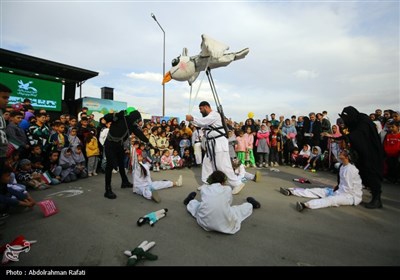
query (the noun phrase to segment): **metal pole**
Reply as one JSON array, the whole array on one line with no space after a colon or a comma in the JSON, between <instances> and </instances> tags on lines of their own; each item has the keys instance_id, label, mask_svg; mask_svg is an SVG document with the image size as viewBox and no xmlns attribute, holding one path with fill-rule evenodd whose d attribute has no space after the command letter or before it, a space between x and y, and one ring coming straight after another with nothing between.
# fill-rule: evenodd
<instances>
[{"instance_id":1,"label":"metal pole","mask_svg":"<svg viewBox=\"0 0 400 280\"><path fill-rule=\"evenodd\" d=\"M163 34L163 78L165 75L165 32L161 25L160 24L157 20L154 14L152 13L151 12L151 17L153 18L160 28L162 30ZM165 84L162 85L163 89L163 98L162 113L163 118L165 115Z\"/></svg>"}]
</instances>

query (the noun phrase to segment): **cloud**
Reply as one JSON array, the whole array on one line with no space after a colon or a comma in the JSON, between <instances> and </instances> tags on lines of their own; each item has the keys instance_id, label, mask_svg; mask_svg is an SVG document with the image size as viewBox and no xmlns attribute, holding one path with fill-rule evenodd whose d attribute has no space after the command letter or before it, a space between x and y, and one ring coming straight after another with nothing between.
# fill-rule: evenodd
<instances>
[{"instance_id":1,"label":"cloud","mask_svg":"<svg viewBox=\"0 0 400 280\"><path fill-rule=\"evenodd\" d=\"M217 40L230 46L230 51L235 52L249 46L250 52L245 59L233 62L229 66L212 70L217 91L226 114L237 120L245 119L248 112L253 111L258 119L273 111L279 115L306 114L311 111L327 110L334 116L345 106L352 105L364 112L374 111L377 107L384 108L399 107L399 12L399 3L379 2L264 2L167 2L80 2L29 2L7 1L2 4L1 24L2 28L1 47L34 56L100 72L99 76L89 80L82 86L83 95L100 97L100 88L105 86L115 88L115 100L127 101L128 105L138 107L155 115L162 115L162 100L163 32L149 14L154 13L165 31L165 65L168 72L171 60L179 55L184 47L188 47L189 55L197 55L200 51L201 34L206 34ZM195 101L194 97L202 77L202 73L192 88L192 99L190 99L190 88L186 82L170 81L165 87L166 115L184 116L193 106L193 113L198 114L197 103L203 99L214 103L206 76Z\"/></svg>"},{"instance_id":2,"label":"cloud","mask_svg":"<svg viewBox=\"0 0 400 280\"><path fill-rule=\"evenodd\" d=\"M320 75L315 71L311 70L299 70L294 73L294 74L297 78L302 79L308 80L309 79L314 79L318 77Z\"/></svg>"},{"instance_id":3,"label":"cloud","mask_svg":"<svg viewBox=\"0 0 400 280\"><path fill-rule=\"evenodd\" d=\"M134 79L149 81L154 82L161 83L163 76L159 74L155 73L146 72L144 73L138 73L132 72L126 75L127 76Z\"/></svg>"}]
</instances>

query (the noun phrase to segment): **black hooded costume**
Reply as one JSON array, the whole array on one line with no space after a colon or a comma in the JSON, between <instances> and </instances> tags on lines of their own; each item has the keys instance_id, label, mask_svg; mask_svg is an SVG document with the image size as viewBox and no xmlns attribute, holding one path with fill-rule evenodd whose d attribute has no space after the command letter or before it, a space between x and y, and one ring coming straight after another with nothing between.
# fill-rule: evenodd
<instances>
[{"instance_id":1,"label":"black hooded costume","mask_svg":"<svg viewBox=\"0 0 400 280\"><path fill-rule=\"evenodd\" d=\"M104 195L106 198L113 199L117 196L112 192L111 183L112 170L119 168L122 181L121 188L125 188L134 186L129 181L126 175L124 165L124 143L129 137L132 132L143 142L148 143L148 140L139 127L138 123L141 119L141 115L137 110L132 112L127 117L125 110L115 113L111 113L104 116L104 119L108 122L112 122L106 140L104 144L107 161L105 173L105 193Z\"/></svg>"},{"instance_id":2,"label":"black hooded costume","mask_svg":"<svg viewBox=\"0 0 400 280\"><path fill-rule=\"evenodd\" d=\"M356 108L349 106L344 108L341 114L339 114L349 131L348 139L350 144L350 148L354 150L357 154L358 158L355 163L356 166L359 170L362 183L371 190L372 195L372 199L370 203L366 204L366 208L381 208L382 204L380 199L381 193L381 183L383 175L384 150L375 126L369 117L365 114L359 112Z\"/></svg>"}]
</instances>

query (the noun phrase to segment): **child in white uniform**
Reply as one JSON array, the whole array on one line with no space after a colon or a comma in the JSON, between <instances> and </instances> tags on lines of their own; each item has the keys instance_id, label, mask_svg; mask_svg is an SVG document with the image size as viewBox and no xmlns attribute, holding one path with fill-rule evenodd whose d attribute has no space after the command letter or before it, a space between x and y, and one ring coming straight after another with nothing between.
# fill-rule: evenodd
<instances>
[{"instance_id":1,"label":"child in white uniform","mask_svg":"<svg viewBox=\"0 0 400 280\"><path fill-rule=\"evenodd\" d=\"M143 196L147 199L152 199L156 202L159 203L161 200L158 194L157 190L178 186L182 186L182 176L181 174L176 182L174 182L165 180L161 181L152 181L150 174L150 163L143 163L143 156L136 153L136 149L133 149L132 171L133 183L133 192Z\"/></svg>"},{"instance_id":2,"label":"child in white uniform","mask_svg":"<svg viewBox=\"0 0 400 280\"><path fill-rule=\"evenodd\" d=\"M358 170L354 165L350 163L351 159L349 153L346 149L340 152L339 157L343 164L340 169L339 174L339 180L338 185L334 188L327 187L325 188L312 188L308 189L298 188L288 188L290 189L281 188L280 192L285 195L292 195L311 198L317 198L304 203L298 201L296 207L298 211L302 211L305 208L316 209L334 206L349 205L358 205L362 200L362 182Z\"/></svg>"},{"instance_id":3,"label":"child in white uniform","mask_svg":"<svg viewBox=\"0 0 400 280\"><path fill-rule=\"evenodd\" d=\"M232 200L232 189L224 184L228 179L224 173L220 171L214 171L207 180L209 185L204 185L201 189L201 201L194 199L196 193L192 191L184 201L184 204L187 205L187 209L196 220L199 225L206 231L216 231L229 234L233 234L240 230L241 226L241 222L251 215L254 208L260 208L260 203L251 197L248 197L246 202L240 205L231 206Z\"/></svg>"}]
</instances>

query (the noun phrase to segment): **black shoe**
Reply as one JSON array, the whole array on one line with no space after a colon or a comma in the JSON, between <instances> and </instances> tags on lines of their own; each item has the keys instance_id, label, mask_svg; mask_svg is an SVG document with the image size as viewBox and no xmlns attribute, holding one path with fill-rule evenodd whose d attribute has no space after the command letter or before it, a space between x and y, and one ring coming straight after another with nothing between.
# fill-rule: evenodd
<instances>
[{"instance_id":1,"label":"black shoe","mask_svg":"<svg viewBox=\"0 0 400 280\"><path fill-rule=\"evenodd\" d=\"M297 202L296 205L296 209L298 212L302 212L304 209L305 208L306 208L305 204L301 202Z\"/></svg>"},{"instance_id":2,"label":"black shoe","mask_svg":"<svg viewBox=\"0 0 400 280\"><path fill-rule=\"evenodd\" d=\"M133 186L133 184L129 182L124 182L121 184L121 188L132 188Z\"/></svg>"},{"instance_id":3,"label":"black shoe","mask_svg":"<svg viewBox=\"0 0 400 280\"><path fill-rule=\"evenodd\" d=\"M260 203L257 201L252 197L249 197L246 199L251 205L252 203L253 209L257 209L261 207Z\"/></svg>"},{"instance_id":4,"label":"black shoe","mask_svg":"<svg viewBox=\"0 0 400 280\"><path fill-rule=\"evenodd\" d=\"M371 201L368 203L364 205L367 209L374 209L381 208L383 207L380 197L376 196L377 197L373 197Z\"/></svg>"},{"instance_id":5,"label":"black shoe","mask_svg":"<svg viewBox=\"0 0 400 280\"><path fill-rule=\"evenodd\" d=\"M195 198L197 194L195 193L197 192L191 192L184 200L184 202L183 200L184 205L188 205L189 202Z\"/></svg>"},{"instance_id":6,"label":"black shoe","mask_svg":"<svg viewBox=\"0 0 400 280\"><path fill-rule=\"evenodd\" d=\"M291 194L290 190L287 188L282 188L281 186L280 190L280 194L281 193L286 196L290 196Z\"/></svg>"},{"instance_id":7,"label":"black shoe","mask_svg":"<svg viewBox=\"0 0 400 280\"><path fill-rule=\"evenodd\" d=\"M109 187L106 187L106 191L104 195L104 197L111 199L116 199L116 197L117 197L115 193L112 192L111 186L107 186Z\"/></svg>"}]
</instances>

